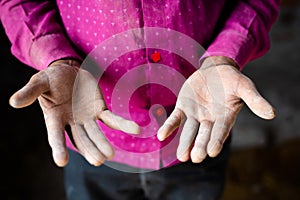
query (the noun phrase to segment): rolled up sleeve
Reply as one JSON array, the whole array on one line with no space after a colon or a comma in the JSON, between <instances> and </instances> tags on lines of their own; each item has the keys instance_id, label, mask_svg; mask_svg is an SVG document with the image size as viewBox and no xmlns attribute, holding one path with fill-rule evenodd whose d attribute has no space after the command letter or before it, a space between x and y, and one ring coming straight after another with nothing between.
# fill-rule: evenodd
<instances>
[{"instance_id":1,"label":"rolled up sleeve","mask_svg":"<svg viewBox=\"0 0 300 200\"><path fill-rule=\"evenodd\" d=\"M215 37L209 45L205 53L200 60L200 61L209 56L225 56L231 58L241 69L249 62L264 55L269 50L270 46L269 32L277 18L279 13L280 0L264 0L262 1L252 0L246 1L233 1L237 3L233 7L233 2L229 2L232 3L231 10L225 19L221 19L223 21L221 30L219 30Z\"/></svg>"},{"instance_id":2,"label":"rolled up sleeve","mask_svg":"<svg viewBox=\"0 0 300 200\"><path fill-rule=\"evenodd\" d=\"M60 20L56 6L52 1L41 1L7 0L0 0L0 18L6 33L12 45L11 47L11 51L14 56L22 62L38 70L41 70L47 67L53 61L64 58L72 58L80 60L81 58L74 49L71 43L68 39L62 26L61 25Z\"/></svg>"}]
</instances>

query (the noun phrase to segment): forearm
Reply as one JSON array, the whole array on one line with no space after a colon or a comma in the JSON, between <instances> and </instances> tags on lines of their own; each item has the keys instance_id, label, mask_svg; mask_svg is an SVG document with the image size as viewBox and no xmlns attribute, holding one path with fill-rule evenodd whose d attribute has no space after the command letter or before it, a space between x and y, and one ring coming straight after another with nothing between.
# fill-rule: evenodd
<instances>
[{"instance_id":1,"label":"forearm","mask_svg":"<svg viewBox=\"0 0 300 200\"><path fill-rule=\"evenodd\" d=\"M46 68L53 61L63 58L69 58L80 59L67 38L60 22L56 7L51 1L9 0L0 0L0 15L1 21L5 29L7 35L12 45L11 50L13 55L17 57L22 62L39 70Z\"/></svg>"},{"instance_id":2,"label":"forearm","mask_svg":"<svg viewBox=\"0 0 300 200\"><path fill-rule=\"evenodd\" d=\"M251 0L247 1L236 1L236 5L230 7L229 13L226 17L221 19L224 23L220 23L221 27L209 46L208 47L206 52L201 59L211 56L225 56L231 59L239 66L240 70L244 67L246 63L265 54L270 47L269 32L279 13L279 9L280 1L274 1L270 0L266 1L260 1Z\"/></svg>"}]
</instances>

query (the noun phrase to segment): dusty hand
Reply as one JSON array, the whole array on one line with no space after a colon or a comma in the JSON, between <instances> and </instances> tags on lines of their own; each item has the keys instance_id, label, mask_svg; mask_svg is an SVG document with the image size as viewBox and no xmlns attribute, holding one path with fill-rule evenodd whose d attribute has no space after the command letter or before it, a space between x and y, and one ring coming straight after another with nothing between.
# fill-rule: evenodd
<instances>
[{"instance_id":1,"label":"dusty hand","mask_svg":"<svg viewBox=\"0 0 300 200\"><path fill-rule=\"evenodd\" d=\"M70 125L73 139L78 150L92 165L101 165L106 159L110 159L114 156L114 151L99 128L96 122L97 119L101 120L107 125L112 128L134 134L139 132L139 128L136 123L124 119L111 113L107 108L104 101L96 79L88 72L79 68L80 64L78 62L70 60L60 60L53 63L46 69L35 74L25 86L14 94L10 99L10 105L16 108L20 108L30 106L37 98L44 114L45 121L48 134L49 143L52 149L54 161L59 166L65 166L68 160L68 156L65 139L64 131L66 125Z\"/></svg>"},{"instance_id":2,"label":"dusty hand","mask_svg":"<svg viewBox=\"0 0 300 200\"><path fill-rule=\"evenodd\" d=\"M202 67L190 76L183 85L179 94L175 108L158 132L158 139L163 140L167 137L184 122L177 151L177 155L178 159L184 162L190 158L193 162L198 163L204 160L207 155L214 157L219 154L228 135L244 102L258 116L265 119L271 119L275 117L274 110L270 104L259 94L251 80L245 76L233 66L229 64L207 67Z\"/></svg>"}]
</instances>

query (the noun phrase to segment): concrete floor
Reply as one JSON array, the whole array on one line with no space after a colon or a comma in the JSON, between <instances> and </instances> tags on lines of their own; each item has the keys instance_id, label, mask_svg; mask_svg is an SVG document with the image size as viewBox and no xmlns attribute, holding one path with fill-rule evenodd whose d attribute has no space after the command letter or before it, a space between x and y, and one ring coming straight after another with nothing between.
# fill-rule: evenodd
<instances>
[{"instance_id":1,"label":"concrete floor","mask_svg":"<svg viewBox=\"0 0 300 200\"><path fill-rule=\"evenodd\" d=\"M224 200L256 199L271 200L287 199L292 200L300 199L300 176L299 172L300 164L300 130L300 51L300 2L295 0L283 1L280 17L270 33L272 44L271 50L263 57L247 65L244 71L255 83L260 92L273 104L277 111L277 119L270 121L260 119L250 112L247 106L243 108L235 125L233 134L232 155L229 163L227 184L225 189ZM18 110L11 108L8 104L9 97L18 89L25 84L30 77L36 71L24 65L15 59L9 52L9 43L1 28L0 33L0 60L2 72L2 77L0 81L1 130L0 138L1 164L1 179L4 186L0 187L1 198L15 200L41 200L64 200L63 181L63 170L55 166L52 161L50 149L47 141L46 132L41 111L37 103L27 108Z\"/></svg>"}]
</instances>

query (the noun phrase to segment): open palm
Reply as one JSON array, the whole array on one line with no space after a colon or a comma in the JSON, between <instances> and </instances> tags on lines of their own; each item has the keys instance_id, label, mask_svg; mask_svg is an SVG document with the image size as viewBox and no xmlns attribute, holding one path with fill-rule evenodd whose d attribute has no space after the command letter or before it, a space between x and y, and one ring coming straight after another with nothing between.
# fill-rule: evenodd
<instances>
[{"instance_id":1,"label":"open palm","mask_svg":"<svg viewBox=\"0 0 300 200\"><path fill-rule=\"evenodd\" d=\"M271 119L275 117L274 110L270 104L262 97L256 89L252 81L244 75L233 66L225 64L206 68L201 68L192 74L185 82L180 91L175 108L158 132L158 139L163 140L171 134L180 124L184 123L181 134L179 144L177 151L177 156L180 161L187 161L190 157L193 162L199 163L207 156L214 157L219 154L226 139L233 126L239 112L245 102L252 111L261 118L267 119Z\"/></svg>"}]
</instances>

